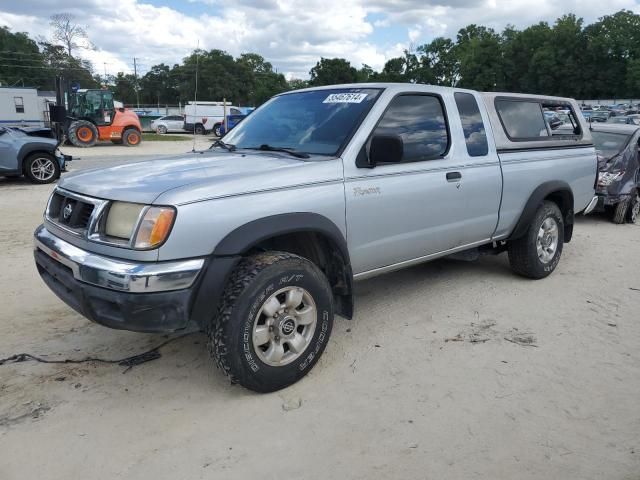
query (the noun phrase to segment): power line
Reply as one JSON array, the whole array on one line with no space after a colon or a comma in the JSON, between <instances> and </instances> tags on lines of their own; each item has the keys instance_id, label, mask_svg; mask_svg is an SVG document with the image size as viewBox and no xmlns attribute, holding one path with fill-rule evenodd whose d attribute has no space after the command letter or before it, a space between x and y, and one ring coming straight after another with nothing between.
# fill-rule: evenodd
<instances>
[{"instance_id":1,"label":"power line","mask_svg":"<svg viewBox=\"0 0 640 480\"><path fill-rule=\"evenodd\" d=\"M38 69L49 70L74 70L83 71L91 73L89 69L83 68L67 67L61 66L63 67L52 67L40 66L18 65L0 64L0 67L24 68Z\"/></svg>"}]
</instances>

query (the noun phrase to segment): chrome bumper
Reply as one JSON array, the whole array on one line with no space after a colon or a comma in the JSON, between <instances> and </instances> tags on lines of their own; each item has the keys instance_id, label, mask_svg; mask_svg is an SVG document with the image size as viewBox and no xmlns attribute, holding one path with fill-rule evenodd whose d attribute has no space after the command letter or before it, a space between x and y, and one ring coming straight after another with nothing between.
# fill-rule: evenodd
<instances>
[{"instance_id":1,"label":"chrome bumper","mask_svg":"<svg viewBox=\"0 0 640 480\"><path fill-rule=\"evenodd\" d=\"M136 263L104 257L81 249L51 234L42 224L34 233L34 249L39 250L58 262L70 269L75 279L89 284L113 290L134 293L147 293L177 290L188 288L193 284L204 264L204 259L192 259L169 262L147 263L142 262Z\"/></svg>"},{"instance_id":2,"label":"chrome bumper","mask_svg":"<svg viewBox=\"0 0 640 480\"><path fill-rule=\"evenodd\" d=\"M586 208L584 209L583 214L586 215L593 211L596 206L598 202L598 196L594 196Z\"/></svg>"}]
</instances>

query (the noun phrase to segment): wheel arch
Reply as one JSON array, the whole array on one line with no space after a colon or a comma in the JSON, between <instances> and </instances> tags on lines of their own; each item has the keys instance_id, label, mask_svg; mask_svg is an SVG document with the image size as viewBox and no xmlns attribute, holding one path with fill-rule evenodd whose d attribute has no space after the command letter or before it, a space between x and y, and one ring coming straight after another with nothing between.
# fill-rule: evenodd
<instances>
[{"instance_id":1,"label":"wheel arch","mask_svg":"<svg viewBox=\"0 0 640 480\"><path fill-rule=\"evenodd\" d=\"M530 224L541 204L546 200L556 203L561 212L564 220L564 242L567 243L571 240L574 220L574 198L572 190L569 184L563 181L548 181L538 186L532 193L527 201L519 219L514 229L509 238L511 240L519 238L526 234Z\"/></svg>"},{"instance_id":2,"label":"wheel arch","mask_svg":"<svg viewBox=\"0 0 640 480\"><path fill-rule=\"evenodd\" d=\"M213 253L213 257L223 257L246 256L258 251L275 250L297 254L315 263L326 275L332 288L337 313L350 320L353 316L353 300L352 289L353 277L346 239L336 224L323 215L307 212L299 212L274 215L252 221L237 228L225 236L218 244Z\"/></svg>"},{"instance_id":3,"label":"wheel arch","mask_svg":"<svg viewBox=\"0 0 640 480\"><path fill-rule=\"evenodd\" d=\"M55 157L55 147L47 144L35 143L30 143L22 146L19 151L17 156L18 164L18 169L24 173L25 160L32 155L40 153L44 153Z\"/></svg>"}]
</instances>

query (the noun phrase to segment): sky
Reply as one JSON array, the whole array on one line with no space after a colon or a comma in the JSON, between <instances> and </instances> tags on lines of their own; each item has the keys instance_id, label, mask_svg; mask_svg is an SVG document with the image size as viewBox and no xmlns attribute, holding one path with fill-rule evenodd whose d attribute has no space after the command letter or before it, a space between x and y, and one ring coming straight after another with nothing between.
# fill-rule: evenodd
<instances>
[{"instance_id":1,"label":"sky","mask_svg":"<svg viewBox=\"0 0 640 480\"><path fill-rule=\"evenodd\" d=\"M13 31L27 32L34 38L51 36L48 17L57 13L71 13L79 23L85 26L95 50L78 50L79 55L93 62L95 73L113 75L119 71L133 72L133 57L137 58L138 74L143 74L157 63L175 64L179 62L198 45L204 49L222 49L235 56L247 52L260 53L288 78L308 78L308 72L321 57L340 57L348 59L358 69L365 63L379 71L386 61L439 36L454 37L460 28L472 23L493 27L499 31L509 24L522 28L540 21L552 22L562 14L573 13L590 23L603 16L625 8L640 14L640 0L338 0L23 0L15 1L1 0L0 5L0 25L7 26Z\"/></svg>"}]
</instances>

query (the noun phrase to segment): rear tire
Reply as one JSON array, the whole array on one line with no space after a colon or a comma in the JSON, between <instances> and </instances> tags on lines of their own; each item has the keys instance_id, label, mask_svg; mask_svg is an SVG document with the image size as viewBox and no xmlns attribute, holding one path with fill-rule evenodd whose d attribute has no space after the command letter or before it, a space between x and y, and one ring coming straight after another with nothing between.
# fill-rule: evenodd
<instances>
[{"instance_id":1,"label":"rear tire","mask_svg":"<svg viewBox=\"0 0 640 480\"><path fill-rule=\"evenodd\" d=\"M640 215L640 192L636 190L632 195L629 206L627 212L627 221L630 223L635 224L637 220Z\"/></svg>"},{"instance_id":2,"label":"rear tire","mask_svg":"<svg viewBox=\"0 0 640 480\"><path fill-rule=\"evenodd\" d=\"M618 224L624 224L627 218L627 214L631 201L631 197L624 199L616 204L613 214L612 219L613 223Z\"/></svg>"},{"instance_id":3,"label":"rear tire","mask_svg":"<svg viewBox=\"0 0 640 480\"><path fill-rule=\"evenodd\" d=\"M86 120L79 120L71 123L68 130L68 139L71 143L73 145L77 147L86 148L94 146L99 138L99 133L97 127L92 123Z\"/></svg>"},{"instance_id":4,"label":"rear tire","mask_svg":"<svg viewBox=\"0 0 640 480\"><path fill-rule=\"evenodd\" d=\"M257 392L270 392L282 389L298 381L311 370L323 352L331 333L333 322L333 299L330 285L321 270L307 259L286 252L266 252L242 259L227 284L218 314L207 327L208 347L217 365L232 381Z\"/></svg>"},{"instance_id":5,"label":"rear tire","mask_svg":"<svg viewBox=\"0 0 640 480\"><path fill-rule=\"evenodd\" d=\"M561 211L556 204L550 201L544 201L536 213L527 231L522 237L509 242L508 247L508 256L512 270L518 274L533 279L541 279L551 274L555 269L560 259L563 247L564 237L564 222Z\"/></svg>"},{"instance_id":6,"label":"rear tire","mask_svg":"<svg viewBox=\"0 0 640 480\"><path fill-rule=\"evenodd\" d=\"M206 133L205 127L201 124L197 124L194 128L195 134L200 135L205 135Z\"/></svg>"},{"instance_id":7,"label":"rear tire","mask_svg":"<svg viewBox=\"0 0 640 480\"><path fill-rule=\"evenodd\" d=\"M60 166L57 160L53 155L45 153L37 153L30 156L25 160L24 167L25 176L34 184L47 184L56 181L60 176Z\"/></svg>"},{"instance_id":8,"label":"rear tire","mask_svg":"<svg viewBox=\"0 0 640 480\"><path fill-rule=\"evenodd\" d=\"M215 124L214 127L213 132L216 137L221 137L222 135L221 124Z\"/></svg>"},{"instance_id":9,"label":"rear tire","mask_svg":"<svg viewBox=\"0 0 640 480\"><path fill-rule=\"evenodd\" d=\"M139 131L133 128L129 128L124 131L122 135L122 143L125 145L130 147L139 145L141 143L142 139L141 135Z\"/></svg>"}]
</instances>

